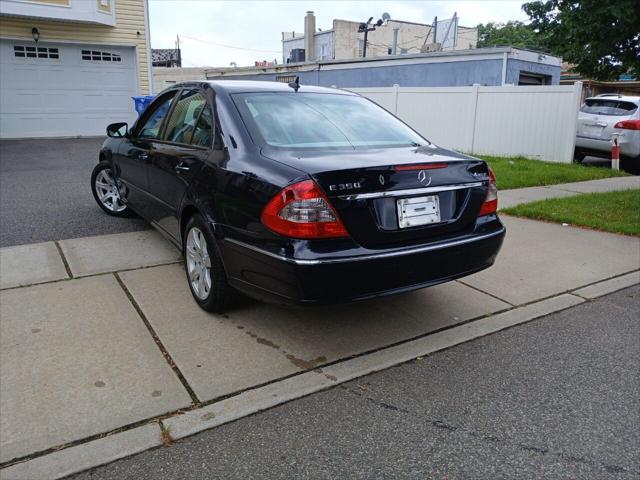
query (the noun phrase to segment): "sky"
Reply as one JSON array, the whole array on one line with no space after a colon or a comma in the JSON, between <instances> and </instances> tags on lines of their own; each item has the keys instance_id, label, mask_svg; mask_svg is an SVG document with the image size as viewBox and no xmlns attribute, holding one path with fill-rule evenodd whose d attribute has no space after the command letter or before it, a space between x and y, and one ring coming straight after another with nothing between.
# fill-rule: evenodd
<instances>
[{"instance_id":1,"label":"sky","mask_svg":"<svg viewBox=\"0 0 640 480\"><path fill-rule=\"evenodd\" d=\"M227 67L234 61L239 67L253 65L255 61L277 59L281 64L281 32L286 31L304 32L304 17L307 10L315 11L317 29L330 30L334 18L357 21L364 21L373 16L375 21L385 12L389 13L392 19L431 24L435 15L440 19L451 18L456 11L462 26L474 26L481 23L515 20L526 21L527 17L521 9L522 1L513 0L441 1L399 1L394 0L378 1L335 1L327 0L315 1L293 0L286 1L194 0L149 0L150 27L152 48L173 48L179 34L184 67L212 66Z\"/></svg>"}]
</instances>

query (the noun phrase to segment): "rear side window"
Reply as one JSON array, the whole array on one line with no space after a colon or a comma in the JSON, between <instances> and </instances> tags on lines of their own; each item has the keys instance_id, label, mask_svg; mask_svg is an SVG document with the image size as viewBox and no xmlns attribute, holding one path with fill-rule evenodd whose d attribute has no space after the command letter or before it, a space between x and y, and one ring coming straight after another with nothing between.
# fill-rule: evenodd
<instances>
[{"instance_id":1,"label":"rear side window","mask_svg":"<svg viewBox=\"0 0 640 480\"><path fill-rule=\"evenodd\" d=\"M175 92L170 92L152 104L150 113L147 115L145 114L146 118L143 125L139 131L138 136L140 138L155 139L159 138L163 122L169 111Z\"/></svg>"},{"instance_id":2,"label":"rear side window","mask_svg":"<svg viewBox=\"0 0 640 480\"><path fill-rule=\"evenodd\" d=\"M639 106L631 102L612 99L587 99L581 108L580 111L584 113L617 116L624 116L633 114L638 107Z\"/></svg>"},{"instance_id":3,"label":"rear side window","mask_svg":"<svg viewBox=\"0 0 640 480\"><path fill-rule=\"evenodd\" d=\"M210 146L212 136L211 121L211 115L205 97L197 91L193 90L187 91L183 91L175 106L172 114L168 122L165 136L165 140L175 143L186 144L193 144L199 146Z\"/></svg>"}]
</instances>

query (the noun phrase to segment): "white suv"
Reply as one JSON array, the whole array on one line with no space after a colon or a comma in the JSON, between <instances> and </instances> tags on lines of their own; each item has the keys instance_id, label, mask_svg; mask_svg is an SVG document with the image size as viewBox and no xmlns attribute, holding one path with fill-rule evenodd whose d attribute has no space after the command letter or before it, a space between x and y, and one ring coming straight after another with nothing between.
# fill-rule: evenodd
<instances>
[{"instance_id":1,"label":"white suv","mask_svg":"<svg viewBox=\"0 0 640 480\"><path fill-rule=\"evenodd\" d=\"M621 162L623 168L635 171L640 170L640 97L634 96L623 96L616 94L604 94L594 97L587 98L581 107L578 116L574 159L580 163L587 155L607 158L611 158L611 138L613 133L619 133L619 139Z\"/></svg>"}]
</instances>

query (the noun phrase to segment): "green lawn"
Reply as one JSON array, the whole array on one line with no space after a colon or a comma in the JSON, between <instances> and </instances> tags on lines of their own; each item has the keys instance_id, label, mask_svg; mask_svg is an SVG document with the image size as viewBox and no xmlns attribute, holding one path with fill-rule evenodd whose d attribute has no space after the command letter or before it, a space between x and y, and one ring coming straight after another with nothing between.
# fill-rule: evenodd
<instances>
[{"instance_id":1,"label":"green lawn","mask_svg":"<svg viewBox=\"0 0 640 480\"><path fill-rule=\"evenodd\" d=\"M640 189L584 194L570 197L551 199L520 205L503 210L503 213L535 219L566 223L577 226L581 226L616 233L640 236Z\"/></svg>"},{"instance_id":2,"label":"green lawn","mask_svg":"<svg viewBox=\"0 0 640 480\"><path fill-rule=\"evenodd\" d=\"M518 157L509 158L505 157L477 156L487 162L495 172L499 189L508 189L557 184L590 180L629 175L621 171L616 171L606 167L584 166L577 164L570 164L546 162Z\"/></svg>"}]
</instances>

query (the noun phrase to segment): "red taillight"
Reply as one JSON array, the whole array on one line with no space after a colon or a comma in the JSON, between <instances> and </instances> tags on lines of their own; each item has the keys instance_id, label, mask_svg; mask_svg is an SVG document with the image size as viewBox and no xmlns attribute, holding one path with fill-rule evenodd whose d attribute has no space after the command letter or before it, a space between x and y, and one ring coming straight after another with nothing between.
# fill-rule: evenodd
<instances>
[{"instance_id":1,"label":"red taillight","mask_svg":"<svg viewBox=\"0 0 640 480\"><path fill-rule=\"evenodd\" d=\"M399 165L394 167L395 172L396 171L424 170L447 168L447 163L430 163L428 164L419 164Z\"/></svg>"},{"instance_id":2,"label":"red taillight","mask_svg":"<svg viewBox=\"0 0 640 480\"><path fill-rule=\"evenodd\" d=\"M325 238L348 237L348 233L326 196L313 180L307 180L286 187L271 199L265 207L261 216L261 222L271 230L282 235L293 238L312 239Z\"/></svg>"},{"instance_id":3,"label":"red taillight","mask_svg":"<svg viewBox=\"0 0 640 480\"><path fill-rule=\"evenodd\" d=\"M618 122L614 125L614 128L624 129L631 130L640 130L640 119L635 119L633 120L625 120Z\"/></svg>"},{"instance_id":4,"label":"red taillight","mask_svg":"<svg viewBox=\"0 0 640 480\"><path fill-rule=\"evenodd\" d=\"M483 203L478 215L479 216L483 216L491 214L496 213L498 205L498 193L496 182L496 178L494 173L490 167L488 167L488 173L490 178L487 192L484 203Z\"/></svg>"}]
</instances>

